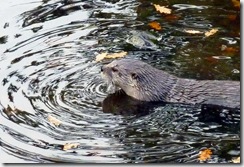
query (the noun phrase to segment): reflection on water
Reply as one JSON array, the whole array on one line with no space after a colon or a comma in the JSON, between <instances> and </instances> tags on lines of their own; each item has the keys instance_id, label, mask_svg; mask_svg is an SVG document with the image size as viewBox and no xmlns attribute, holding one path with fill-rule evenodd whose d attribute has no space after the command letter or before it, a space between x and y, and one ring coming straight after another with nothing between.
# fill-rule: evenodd
<instances>
[{"instance_id":1,"label":"reflection on water","mask_svg":"<svg viewBox=\"0 0 244 167\"><path fill-rule=\"evenodd\" d=\"M239 52L240 36L239 10L229 0L221 1L207 1L182 3L181 1L160 1L160 5L166 5L173 10L173 14L167 16L156 12L152 4L146 1L107 1L101 0L85 1L67 0L63 1L55 0L41 1L29 0L21 1L7 0L0 3L0 54L0 151L2 162L66 162L89 163L112 163L179 162L198 163L198 152L209 147L214 153L207 162L231 162L231 158L240 156L240 111L235 111L224 109L205 108L183 104L147 104L136 101L122 93L109 95L106 91L106 85L100 75L100 68L102 64L94 61L97 54L107 51L112 52L127 51L130 58L141 59L154 66L179 76L204 79L219 79L240 80L240 60ZM219 28L219 32L208 39L201 34L187 34L184 30L191 29L202 31L208 31L212 28ZM156 19L164 28L160 31L152 30L147 24ZM64 145L68 143L78 143L77 147L64 150ZM57 119L61 123L57 126L50 121L50 117Z\"/></svg>"}]
</instances>

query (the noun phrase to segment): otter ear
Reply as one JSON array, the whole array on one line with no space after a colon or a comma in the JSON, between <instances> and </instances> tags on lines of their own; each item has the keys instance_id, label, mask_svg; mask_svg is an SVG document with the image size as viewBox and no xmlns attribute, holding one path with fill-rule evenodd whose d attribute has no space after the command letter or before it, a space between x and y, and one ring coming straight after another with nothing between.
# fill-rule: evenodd
<instances>
[{"instance_id":1,"label":"otter ear","mask_svg":"<svg viewBox=\"0 0 244 167\"><path fill-rule=\"evenodd\" d=\"M132 80L133 79L137 79L138 77L139 76L135 73L131 73Z\"/></svg>"}]
</instances>

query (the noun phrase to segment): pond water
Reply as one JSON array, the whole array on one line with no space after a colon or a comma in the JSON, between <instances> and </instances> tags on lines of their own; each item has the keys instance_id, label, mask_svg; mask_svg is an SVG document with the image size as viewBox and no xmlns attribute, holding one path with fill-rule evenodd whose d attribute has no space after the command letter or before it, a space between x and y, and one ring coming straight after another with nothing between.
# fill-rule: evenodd
<instances>
[{"instance_id":1,"label":"pond water","mask_svg":"<svg viewBox=\"0 0 244 167\"><path fill-rule=\"evenodd\" d=\"M158 68L180 77L202 79L240 80L240 10L237 5L230 0L217 1L219 0L184 1L176 0L172 1L118 0L21 0L5 0L0 2L0 131L0 146L1 162L8 163L28 163L35 162L39 163L60 162L87 163L199 163L199 152L208 148L213 152L207 163L228 163L234 158L240 156L240 111L229 111L225 109L216 111L204 111L198 106L183 104L148 105L134 102L122 95L109 95L104 82L100 75L100 67L111 60L99 62L94 61L97 55L104 52L113 53L127 51L129 58L142 60ZM158 4L172 9L172 14L161 14L155 10L153 4ZM148 24L156 20L161 26L161 30L154 30ZM208 37L204 33L216 28L219 31ZM193 34L191 30L202 32Z\"/></svg>"}]
</instances>

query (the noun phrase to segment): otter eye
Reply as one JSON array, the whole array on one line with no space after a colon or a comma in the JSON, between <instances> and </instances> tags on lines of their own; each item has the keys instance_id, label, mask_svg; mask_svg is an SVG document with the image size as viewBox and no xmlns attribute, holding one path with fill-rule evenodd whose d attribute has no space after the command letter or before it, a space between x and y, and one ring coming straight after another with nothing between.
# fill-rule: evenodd
<instances>
[{"instance_id":1,"label":"otter eye","mask_svg":"<svg viewBox=\"0 0 244 167\"><path fill-rule=\"evenodd\" d=\"M112 66L112 71L115 72L119 71L118 70L117 68L113 67Z\"/></svg>"}]
</instances>

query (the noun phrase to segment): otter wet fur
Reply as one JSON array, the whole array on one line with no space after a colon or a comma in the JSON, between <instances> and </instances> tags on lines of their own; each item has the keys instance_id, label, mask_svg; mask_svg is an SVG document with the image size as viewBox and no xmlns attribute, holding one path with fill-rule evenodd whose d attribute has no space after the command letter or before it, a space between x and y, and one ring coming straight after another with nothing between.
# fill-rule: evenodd
<instances>
[{"instance_id":1,"label":"otter wet fur","mask_svg":"<svg viewBox=\"0 0 244 167\"><path fill-rule=\"evenodd\" d=\"M199 104L206 104L217 105L230 108L240 108L240 81L213 80L202 80L186 79L177 77L166 72L155 68L148 64L144 62L139 60L129 59L117 59L106 65L102 66L101 70L104 78L110 83L117 88L121 88L127 95L132 97L141 101L155 101L174 102L178 103Z\"/></svg>"}]
</instances>

